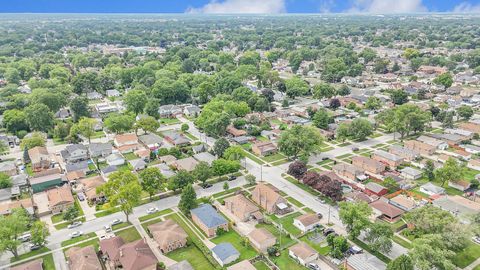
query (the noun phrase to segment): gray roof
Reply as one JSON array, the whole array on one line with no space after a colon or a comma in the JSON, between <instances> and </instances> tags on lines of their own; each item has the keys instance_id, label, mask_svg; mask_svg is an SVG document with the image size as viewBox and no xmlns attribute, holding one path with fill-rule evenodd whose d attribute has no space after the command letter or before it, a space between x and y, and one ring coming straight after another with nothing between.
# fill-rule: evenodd
<instances>
[{"instance_id":1,"label":"gray roof","mask_svg":"<svg viewBox=\"0 0 480 270\"><path fill-rule=\"evenodd\" d=\"M78 162L70 164L67 163L65 168L67 172L78 171L83 170L87 170L88 168L88 162L86 161L82 161Z\"/></svg>"},{"instance_id":2,"label":"gray roof","mask_svg":"<svg viewBox=\"0 0 480 270\"><path fill-rule=\"evenodd\" d=\"M22 186L27 185L27 175L25 174L18 174L20 175L15 175L11 177L13 187L14 186Z\"/></svg>"},{"instance_id":3,"label":"gray roof","mask_svg":"<svg viewBox=\"0 0 480 270\"><path fill-rule=\"evenodd\" d=\"M354 268L352 269L361 270L385 270L386 268L386 264L374 256L364 251L364 254L357 254L353 255L348 258L348 264Z\"/></svg>"},{"instance_id":4,"label":"gray roof","mask_svg":"<svg viewBox=\"0 0 480 270\"><path fill-rule=\"evenodd\" d=\"M160 145L163 141L163 139L159 136L153 133L149 133L149 134L142 135L137 138L143 143L147 145L157 144Z\"/></svg>"},{"instance_id":5,"label":"gray roof","mask_svg":"<svg viewBox=\"0 0 480 270\"><path fill-rule=\"evenodd\" d=\"M113 165L109 165L111 166L108 166L104 168L100 171L102 171L102 173L106 174L117 171L118 170L117 166Z\"/></svg>"},{"instance_id":6,"label":"gray roof","mask_svg":"<svg viewBox=\"0 0 480 270\"><path fill-rule=\"evenodd\" d=\"M89 152L99 152L107 150L107 151L109 150L111 151L113 147L112 147L111 143L92 143L88 145L87 145Z\"/></svg>"},{"instance_id":7,"label":"gray roof","mask_svg":"<svg viewBox=\"0 0 480 270\"><path fill-rule=\"evenodd\" d=\"M446 192L445 191L445 189L441 187L435 185L429 182L425 184L420 187L426 190L430 191L437 194Z\"/></svg>"},{"instance_id":8,"label":"gray roof","mask_svg":"<svg viewBox=\"0 0 480 270\"><path fill-rule=\"evenodd\" d=\"M370 190L376 193L377 193L383 190L384 189L386 188L381 185L374 182L370 182L366 184L365 187Z\"/></svg>"},{"instance_id":9,"label":"gray roof","mask_svg":"<svg viewBox=\"0 0 480 270\"><path fill-rule=\"evenodd\" d=\"M213 248L211 249L213 253L215 253L218 258L222 261L224 261L230 257L235 255L239 256L240 254L234 247L231 243L225 242L226 243L221 243L217 245Z\"/></svg>"},{"instance_id":10,"label":"gray roof","mask_svg":"<svg viewBox=\"0 0 480 270\"><path fill-rule=\"evenodd\" d=\"M11 170L16 169L16 167L13 161L6 161L8 162L4 162L0 163L0 171L7 171Z\"/></svg>"},{"instance_id":11,"label":"gray roof","mask_svg":"<svg viewBox=\"0 0 480 270\"><path fill-rule=\"evenodd\" d=\"M120 92L118 90L114 89L109 89L111 90L106 90L106 92L107 96L120 95Z\"/></svg>"},{"instance_id":12,"label":"gray roof","mask_svg":"<svg viewBox=\"0 0 480 270\"><path fill-rule=\"evenodd\" d=\"M77 150L81 150L86 151L87 149L85 145L81 144L73 144L71 145L67 145L65 149L69 152L72 152Z\"/></svg>"},{"instance_id":13,"label":"gray roof","mask_svg":"<svg viewBox=\"0 0 480 270\"><path fill-rule=\"evenodd\" d=\"M204 204L192 210L191 211L192 214L197 216L202 223L209 228L214 228L221 225L226 224L227 224L227 220L221 215L209 204Z\"/></svg>"},{"instance_id":14,"label":"gray roof","mask_svg":"<svg viewBox=\"0 0 480 270\"><path fill-rule=\"evenodd\" d=\"M135 169L140 168L144 168L146 165L145 161L142 159L133 159L135 160L130 160L129 162L134 168Z\"/></svg>"},{"instance_id":15,"label":"gray roof","mask_svg":"<svg viewBox=\"0 0 480 270\"><path fill-rule=\"evenodd\" d=\"M211 165L214 160L217 158L208 152L200 152L202 153L195 154L193 157L200 162L200 161L204 161Z\"/></svg>"},{"instance_id":16,"label":"gray roof","mask_svg":"<svg viewBox=\"0 0 480 270\"><path fill-rule=\"evenodd\" d=\"M380 150L378 150L374 152L374 154L389 160L394 161L399 161L403 160L403 158L394 154L386 152L387 151Z\"/></svg>"},{"instance_id":17,"label":"gray roof","mask_svg":"<svg viewBox=\"0 0 480 270\"><path fill-rule=\"evenodd\" d=\"M202 143L203 144L196 145L192 147L192 150L196 153L204 152L208 150L208 146Z\"/></svg>"},{"instance_id":18,"label":"gray roof","mask_svg":"<svg viewBox=\"0 0 480 270\"><path fill-rule=\"evenodd\" d=\"M410 175L414 176L419 175L423 174L422 173L422 171L415 169L411 167L406 167L402 169L401 168L400 172Z\"/></svg>"},{"instance_id":19,"label":"gray roof","mask_svg":"<svg viewBox=\"0 0 480 270\"><path fill-rule=\"evenodd\" d=\"M3 188L5 189L0 189L0 201L5 201L10 199L12 195L12 188Z\"/></svg>"}]
</instances>

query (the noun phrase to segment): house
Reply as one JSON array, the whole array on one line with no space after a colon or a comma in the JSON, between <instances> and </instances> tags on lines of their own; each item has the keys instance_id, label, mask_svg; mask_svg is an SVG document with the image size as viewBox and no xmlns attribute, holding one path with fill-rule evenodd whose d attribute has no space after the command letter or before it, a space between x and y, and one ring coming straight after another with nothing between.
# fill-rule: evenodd
<instances>
[{"instance_id":1,"label":"house","mask_svg":"<svg viewBox=\"0 0 480 270\"><path fill-rule=\"evenodd\" d=\"M201 144L192 146L192 151L196 154L208 151L208 146L206 144L202 143Z\"/></svg>"},{"instance_id":2,"label":"house","mask_svg":"<svg viewBox=\"0 0 480 270\"><path fill-rule=\"evenodd\" d=\"M84 193L87 198L88 202L95 202L103 196L102 194L97 194L96 189L100 186L104 184L105 182L102 176L92 176L94 177L85 178L78 181L77 185L77 189L79 189Z\"/></svg>"},{"instance_id":3,"label":"house","mask_svg":"<svg viewBox=\"0 0 480 270\"><path fill-rule=\"evenodd\" d=\"M143 159L135 159L133 160L129 160L129 163L132 167L134 172L135 171L139 171L145 169L147 164L146 163Z\"/></svg>"},{"instance_id":4,"label":"house","mask_svg":"<svg viewBox=\"0 0 480 270\"><path fill-rule=\"evenodd\" d=\"M229 267L227 267L227 270L256 270L255 266L248 260L244 260L240 262L233 265Z\"/></svg>"},{"instance_id":5,"label":"house","mask_svg":"<svg viewBox=\"0 0 480 270\"><path fill-rule=\"evenodd\" d=\"M217 245L211 249L212 253L212 255L217 262L222 266L228 265L229 264L237 260L240 256L240 254L234 247L231 243L225 242L226 243L221 243Z\"/></svg>"},{"instance_id":6,"label":"house","mask_svg":"<svg viewBox=\"0 0 480 270\"><path fill-rule=\"evenodd\" d=\"M431 155L436 151L437 147L438 146L435 146L415 140L409 140L404 142L404 147L408 149L412 150L424 155Z\"/></svg>"},{"instance_id":7,"label":"house","mask_svg":"<svg viewBox=\"0 0 480 270\"><path fill-rule=\"evenodd\" d=\"M117 153L113 153L106 157L106 159L105 159L108 165L113 166L120 166L124 164L125 164L125 160L123 156Z\"/></svg>"},{"instance_id":8,"label":"house","mask_svg":"<svg viewBox=\"0 0 480 270\"><path fill-rule=\"evenodd\" d=\"M119 168L115 165L110 165L102 169L101 170L101 174L106 177L112 173L117 171L118 169Z\"/></svg>"},{"instance_id":9,"label":"house","mask_svg":"<svg viewBox=\"0 0 480 270\"><path fill-rule=\"evenodd\" d=\"M180 225L175 221L171 219L166 220L148 226L148 229L156 243L157 243L160 250L164 254L172 251L186 246L187 242L188 235Z\"/></svg>"},{"instance_id":10,"label":"house","mask_svg":"<svg viewBox=\"0 0 480 270\"><path fill-rule=\"evenodd\" d=\"M397 145L391 145L389 149L389 153L396 155L403 158L404 159L409 162L412 161L416 160L419 156L419 153L413 150Z\"/></svg>"},{"instance_id":11,"label":"house","mask_svg":"<svg viewBox=\"0 0 480 270\"><path fill-rule=\"evenodd\" d=\"M67 145L65 149L60 152L61 155L63 159L66 163L75 163L81 161L87 160L88 158L88 151L84 144L74 144L72 145Z\"/></svg>"},{"instance_id":12,"label":"house","mask_svg":"<svg viewBox=\"0 0 480 270\"><path fill-rule=\"evenodd\" d=\"M365 185L365 194L366 192L369 196L370 195L382 196L388 193L388 189L381 185L374 182L370 182Z\"/></svg>"},{"instance_id":13,"label":"house","mask_svg":"<svg viewBox=\"0 0 480 270\"><path fill-rule=\"evenodd\" d=\"M350 164L342 163L338 163L332 167L332 170L337 174L342 177L352 180L362 179L365 178L364 175L364 171L363 171L356 167Z\"/></svg>"},{"instance_id":14,"label":"house","mask_svg":"<svg viewBox=\"0 0 480 270\"><path fill-rule=\"evenodd\" d=\"M432 202L433 205L451 213L455 216L459 217L463 222L468 221L469 216L471 216L475 214L480 213L480 203L476 202L464 197L457 195L451 196L445 195L440 197Z\"/></svg>"},{"instance_id":15,"label":"house","mask_svg":"<svg viewBox=\"0 0 480 270\"><path fill-rule=\"evenodd\" d=\"M64 120L72 116L71 112L69 108L61 108L55 113L54 117L58 119Z\"/></svg>"},{"instance_id":16,"label":"house","mask_svg":"<svg viewBox=\"0 0 480 270\"><path fill-rule=\"evenodd\" d=\"M376 217L387 220L387 221L391 222L395 222L404 212L403 210L389 203L382 199L373 202L369 204L371 206Z\"/></svg>"},{"instance_id":17,"label":"house","mask_svg":"<svg viewBox=\"0 0 480 270\"><path fill-rule=\"evenodd\" d=\"M141 239L130 243L124 243L123 239L117 236L106 239L100 241L100 250L104 259L106 260L112 270L120 267L125 270L138 270L155 269L158 261L156 257L148 245L145 239Z\"/></svg>"},{"instance_id":18,"label":"house","mask_svg":"<svg viewBox=\"0 0 480 270\"><path fill-rule=\"evenodd\" d=\"M9 176L13 176L17 174L17 169L14 162L12 161L6 161L0 163L0 173L3 173Z\"/></svg>"},{"instance_id":19,"label":"house","mask_svg":"<svg viewBox=\"0 0 480 270\"><path fill-rule=\"evenodd\" d=\"M462 129L467 130L474 133L479 133L480 135L480 125L479 123L469 122L459 123L458 127Z\"/></svg>"},{"instance_id":20,"label":"house","mask_svg":"<svg viewBox=\"0 0 480 270\"><path fill-rule=\"evenodd\" d=\"M279 194L277 190L270 186L263 183L258 183L252 193L251 199L257 204L263 208L267 213L272 214L277 214L286 213L290 211L286 200Z\"/></svg>"},{"instance_id":21,"label":"house","mask_svg":"<svg viewBox=\"0 0 480 270\"><path fill-rule=\"evenodd\" d=\"M262 221L263 217L258 206L257 206L249 200L242 194L237 194L239 195L232 196L224 199L225 207L229 212L243 222L251 220L258 220Z\"/></svg>"},{"instance_id":22,"label":"house","mask_svg":"<svg viewBox=\"0 0 480 270\"><path fill-rule=\"evenodd\" d=\"M86 173L90 170L87 161L78 161L80 162L72 163L66 163L65 166L65 171L69 173L69 172L80 171Z\"/></svg>"},{"instance_id":23,"label":"house","mask_svg":"<svg viewBox=\"0 0 480 270\"><path fill-rule=\"evenodd\" d=\"M199 162L195 159L192 157L188 157L186 158L174 161L172 164L177 170L185 170L189 172L193 171Z\"/></svg>"},{"instance_id":24,"label":"house","mask_svg":"<svg viewBox=\"0 0 480 270\"><path fill-rule=\"evenodd\" d=\"M43 270L43 260L44 259L40 258L38 259L37 259L27 262L24 263L10 268L10 270Z\"/></svg>"},{"instance_id":25,"label":"house","mask_svg":"<svg viewBox=\"0 0 480 270\"><path fill-rule=\"evenodd\" d=\"M250 142L251 139L252 141L252 137L246 136L237 136L239 137L235 137L231 138L231 141L239 145L245 144Z\"/></svg>"},{"instance_id":26,"label":"house","mask_svg":"<svg viewBox=\"0 0 480 270\"><path fill-rule=\"evenodd\" d=\"M92 144L88 144L87 147L88 153L91 158L105 158L111 154L112 154L112 150L113 148L111 144L109 143L90 143Z\"/></svg>"},{"instance_id":27,"label":"house","mask_svg":"<svg viewBox=\"0 0 480 270\"><path fill-rule=\"evenodd\" d=\"M0 189L0 202L7 201L11 201L9 200L15 196L13 193L15 193L11 187L7 187L7 188Z\"/></svg>"},{"instance_id":28,"label":"house","mask_svg":"<svg viewBox=\"0 0 480 270\"><path fill-rule=\"evenodd\" d=\"M277 149L276 145L271 142L262 142L260 141L253 144L251 149L253 153L257 155L258 156L266 156L277 153Z\"/></svg>"},{"instance_id":29,"label":"house","mask_svg":"<svg viewBox=\"0 0 480 270\"><path fill-rule=\"evenodd\" d=\"M175 172L167 165L163 163L159 163L161 164L152 164L148 166L151 167L155 167L159 169L163 175L167 178L169 178L175 175Z\"/></svg>"},{"instance_id":30,"label":"house","mask_svg":"<svg viewBox=\"0 0 480 270\"><path fill-rule=\"evenodd\" d=\"M87 99L92 100L102 99L104 97L101 94L95 91L91 92L87 92Z\"/></svg>"},{"instance_id":31,"label":"house","mask_svg":"<svg viewBox=\"0 0 480 270\"><path fill-rule=\"evenodd\" d=\"M47 189L47 194L49 205L50 211L54 214L56 214L62 212L73 205L75 201L71 192L69 185L63 185L62 187L58 187L48 190Z\"/></svg>"},{"instance_id":32,"label":"house","mask_svg":"<svg viewBox=\"0 0 480 270\"><path fill-rule=\"evenodd\" d=\"M202 161L206 162L211 166L212 164L217 158L208 152L203 152L193 155L193 158L200 162Z\"/></svg>"},{"instance_id":33,"label":"house","mask_svg":"<svg viewBox=\"0 0 480 270\"><path fill-rule=\"evenodd\" d=\"M376 174L378 174L384 171L385 171L385 165L380 162L367 157L361 156L355 156L353 157L352 158L352 165L353 165L363 170Z\"/></svg>"},{"instance_id":34,"label":"house","mask_svg":"<svg viewBox=\"0 0 480 270\"><path fill-rule=\"evenodd\" d=\"M138 144L138 139L137 135L133 134L117 134L114 139L114 144L117 149L120 153L128 153L133 152L133 151L138 149L139 145Z\"/></svg>"},{"instance_id":35,"label":"house","mask_svg":"<svg viewBox=\"0 0 480 270\"><path fill-rule=\"evenodd\" d=\"M417 205L416 201L412 198L405 196L407 195L400 194L390 199L388 202L396 207L401 209L404 211L410 211L414 209Z\"/></svg>"},{"instance_id":36,"label":"house","mask_svg":"<svg viewBox=\"0 0 480 270\"><path fill-rule=\"evenodd\" d=\"M422 177L423 173L422 171L415 169L411 167L406 167L400 170L402 178L409 180L416 180Z\"/></svg>"},{"instance_id":37,"label":"house","mask_svg":"<svg viewBox=\"0 0 480 270\"><path fill-rule=\"evenodd\" d=\"M429 182L425 184L421 186L420 185L419 191L426 194L430 196L443 194L445 193L445 189L441 187L435 185Z\"/></svg>"},{"instance_id":38,"label":"house","mask_svg":"<svg viewBox=\"0 0 480 270\"><path fill-rule=\"evenodd\" d=\"M480 160L478 159L472 159L468 161L467 166L468 168L476 170L480 170Z\"/></svg>"},{"instance_id":39,"label":"house","mask_svg":"<svg viewBox=\"0 0 480 270\"><path fill-rule=\"evenodd\" d=\"M348 260L345 260L343 266L344 266L346 270L385 270L386 268L386 264L375 256L369 253L363 253L361 254L355 254L348 257Z\"/></svg>"},{"instance_id":40,"label":"house","mask_svg":"<svg viewBox=\"0 0 480 270\"><path fill-rule=\"evenodd\" d=\"M149 134L145 134L138 137L138 139L142 145L143 145L147 148L153 151L158 149L162 145L163 139L159 136L153 133L147 133Z\"/></svg>"},{"instance_id":41,"label":"house","mask_svg":"<svg viewBox=\"0 0 480 270\"><path fill-rule=\"evenodd\" d=\"M46 147L42 147L38 146L28 150L28 155L30 159L33 172L37 172L46 169L50 168L51 163L51 159L48 151Z\"/></svg>"},{"instance_id":42,"label":"house","mask_svg":"<svg viewBox=\"0 0 480 270\"><path fill-rule=\"evenodd\" d=\"M235 137L245 136L247 134L245 130L240 130L231 125L227 127L226 132L232 136Z\"/></svg>"},{"instance_id":43,"label":"house","mask_svg":"<svg viewBox=\"0 0 480 270\"><path fill-rule=\"evenodd\" d=\"M205 232L208 237L212 237L216 235L216 231L220 228L226 231L230 230L228 226L228 221L221 215L209 204L203 204L196 208L191 210L191 214L193 222L199 226L201 230Z\"/></svg>"},{"instance_id":44,"label":"house","mask_svg":"<svg viewBox=\"0 0 480 270\"><path fill-rule=\"evenodd\" d=\"M86 176L86 173L83 171L71 171L66 174L66 178L69 183L71 184L75 184L77 180L78 180Z\"/></svg>"},{"instance_id":45,"label":"house","mask_svg":"<svg viewBox=\"0 0 480 270\"><path fill-rule=\"evenodd\" d=\"M302 231L302 233L305 233L312 230L317 226L320 224L320 219L317 214L311 213L307 213L293 219L293 225Z\"/></svg>"},{"instance_id":46,"label":"house","mask_svg":"<svg viewBox=\"0 0 480 270\"><path fill-rule=\"evenodd\" d=\"M183 110L183 114L187 116L188 117L195 117L199 115L201 111L201 110L198 106L194 105L187 105Z\"/></svg>"},{"instance_id":47,"label":"house","mask_svg":"<svg viewBox=\"0 0 480 270\"><path fill-rule=\"evenodd\" d=\"M460 191L464 192L468 189L469 189L471 185L470 182L464 180L460 180L455 182L451 181L448 181L448 186L456 189Z\"/></svg>"},{"instance_id":48,"label":"house","mask_svg":"<svg viewBox=\"0 0 480 270\"><path fill-rule=\"evenodd\" d=\"M167 155L159 157L159 160L164 163L168 165L170 165L174 163L177 159L175 156L170 155Z\"/></svg>"},{"instance_id":49,"label":"house","mask_svg":"<svg viewBox=\"0 0 480 270\"><path fill-rule=\"evenodd\" d=\"M114 89L109 89L111 90L106 90L106 93L107 97L118 97L120 96L120 92L118 90Z\"/></svg>"},{"instance_id":50,"label":"house","mask_svg":"<svg viewBox=\"0 0 480 270\"><path fill-rule=\"evenodd\" d=\"M70 270L103 270L102 266L99 260L93 245L90 245L85 247L72 247L68 249L65 253L67 259L67 263Z\"/></svg>"},{"instance_id":51,"label":"house","mask_svg":"<svg viewBox=\"0 0 480 270\"><path fill-rule=\"evenodd\" d=\"M257 250L263 253L266 253L268 248L275 245L276 243L276 238L274 235L264 228L256 228L247 235L248 238L251 245Z\"/></svg>"},{"instance_id":52,"label":"house","mask_svg":"<svg viewBox=\"0 0 480 270\"><path fill-rule=\"evenodd\" d=\"M179 146L188 145L190 144L190 140L183 135L175 131L166 131L164 132L163 133L164 139L169 143L175 146Z\"/></svg>"},{"instance_id":53,"label":"house","mask_svg":"<svg viewBox=\"0 0 480 270\"><path fill-rule=\"evenodd\" d=\"M467 152L471 154L480 154L480 147L475 145L468 144L464 144L459 146L461 147Z\"/></svg>"},{"instance_id":54,"label":"house","mask_svg":"<svg viewBox=\"0 0 480 270\"><path fill-rule=\"evenodd\" d=\"M117 112L121 109L119 105L113 102L105 102L103 103L99 103L95 104L95 109L98 114L104 115L113 112Z\"/></svg>"},{"instance_id":55,"label":"house","mask_svg":"<svg viewBox=\"0 0 480 270\"><path fill-rule=\"evenodd\" d=\"M135 151L134 150L134 154L141 159L147 162L148 160L149 162L151 153L150 149L141 148Z\"/></svg>"},{"instance_id":56,"label":"house","mask_svg":"<svg viewBox=\"0 0 480 270\"><path fill-rule=\"evenodd\" d=\"M299 242L293 246L289 247L289 256L293 258L298 261L301 265L306 266L314 261L318 259L318 253L312 248L304 242Z\"/></svg>"},{"instance_id":57,"label":"house","mask_svg":"<svg viewBox=\"0 0 480 270\"><path fill-rule=\"evenodd\" d=\"M394 154L382 150L378 150L374 152L372 159L383 163L387 165L392 168L395 168L403 163L404 161L403 157L398 156Z\"/></svg>"},{"instance_id":58,"label":"house","mask_svg":"<svg viewBox=\"0 0 480 270\"><path fill-rule=\"evenodd\" d=\"M42 176L34 177L29 179L30 183L33 193L44 191L48 189L56 186L60 186L64 184L63 175L62 175L58 173L54 173L56 174L51 174Z\"/></svg>"},{"instance_id":59,"label":"house","mask_svg":"<svg viewBox=\"0 0 480 270\"><path fill-rule=\"evenodd\" d=\"M182 110L179 106L175 105L163 105L159 107L158 111L161 118L174 118L178 115L182 115Z\"/></svg>"}]
</instances>

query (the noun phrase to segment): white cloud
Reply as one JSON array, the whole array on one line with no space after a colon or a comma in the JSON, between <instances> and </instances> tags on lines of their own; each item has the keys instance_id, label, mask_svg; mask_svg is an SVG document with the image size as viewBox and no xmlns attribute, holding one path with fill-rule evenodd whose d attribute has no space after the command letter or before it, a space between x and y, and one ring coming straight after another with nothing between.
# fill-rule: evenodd
<instances>
[{"instance_id":1,"label":"white cloud","mask_svg":"<svg viewBox=\"0 0 480 270\"><path fill-rule=\"evenodd\" d=\"M423 5L422 0L353 0L353 4L351 8L346 12L357 13L402 13L421 12L425 12L429 10Z\"/></svg>"},{"instance_id":2,"label":"white cloud","mask_svg":"<svg viewBox=\"0 0 480 270\"><path fill-rule=\"evenodd\" d=\"M480 4L476 5L473 5L467 2L463 2L458 5L454 7L453 12L458 13L480 13Z\"/></svg>"},{"instance_id":3,"label":"white cloud","mask_svg":"<svg viewBox=\"0 0 480 270\"><path fill-rule=\"evenodd\" d=\"M285 4L285 0L227 0L221 1L215 0L211 0L210 2L202 7L198 8L190 8L185 12L192 13L267 13L265 14L274 13L282 13L286 11Z\"/></svg>"}]
</instances>

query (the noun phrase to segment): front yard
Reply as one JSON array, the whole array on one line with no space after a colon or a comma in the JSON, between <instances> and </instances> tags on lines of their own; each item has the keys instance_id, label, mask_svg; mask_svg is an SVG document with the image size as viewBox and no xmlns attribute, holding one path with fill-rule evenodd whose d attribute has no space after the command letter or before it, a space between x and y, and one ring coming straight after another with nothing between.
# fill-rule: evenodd
<instances>
[{"instance_id":1,"label":"front yard","mask_svg":"<svg viewBox=\"0 0 480 270\"><path fill-rule=\"evenodd\" d=\"M115 233L117 237L118 236L120 237L126 242L132 242L138 240L142 238L138 231L137 231L135 227L130 227L130 228L119 231Z\"/></svg>"},{"instance_id":2,"label":"front yard","mask_svg":"<svg viewBox=\"0 0 480 270\"><path fill-rule=\"evenodd\" d=\"M298 263L292 258L288 255L288 250L283 250L280 256L278 257L270 257L270 259L280 268L278 269L293 270L303 270L308 268L304 267Z\"/></svg>"},{"instance_id":3,"label":"front yard","mask_svg":"<svg viewBox=\"0 0 480 270\"><path fill-rule=\"evenodd\" d=\"M460 251L453 257L452 262L457 266L460 268L464 268L472 263L477 259L480 257L480 245L477 244L470 241L466 248L461 251Z\"/></svg>"}]
</instances>

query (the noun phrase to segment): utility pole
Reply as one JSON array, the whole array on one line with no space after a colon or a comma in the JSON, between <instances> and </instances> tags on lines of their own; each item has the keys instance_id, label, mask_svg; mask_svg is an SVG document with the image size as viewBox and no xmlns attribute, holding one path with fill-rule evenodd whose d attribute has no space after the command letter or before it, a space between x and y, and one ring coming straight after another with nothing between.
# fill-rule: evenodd
<instances>
[{"instance_id":1,"label":"utility pole","mask_svg":"<svg viewBox=\"0 0 480 270\"><path fill-rule=\"evenodd\" d=\"M261 178L260 176L261 180L259 181L263 182L263 166L261 163L260 167L261 165Z\"/></svg>"},{"instance_id":2,"label":"utility pole","mask_svg":"<svg viewBox=\"0 0 480 270\"><path fill-rule=\"evenodd\" d=\"M330 213L331 207L329 204L328 213L328 220L327 224L330 224Z\"/></svg>"}]
</instances>

